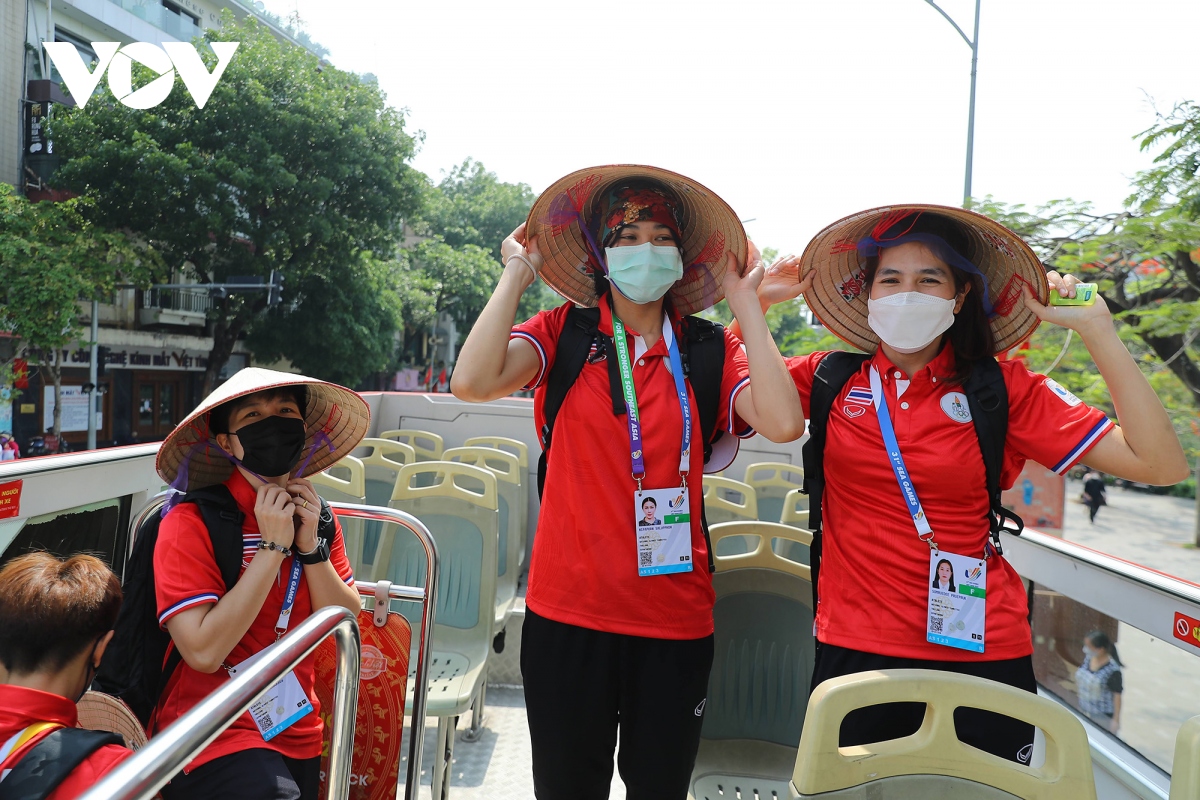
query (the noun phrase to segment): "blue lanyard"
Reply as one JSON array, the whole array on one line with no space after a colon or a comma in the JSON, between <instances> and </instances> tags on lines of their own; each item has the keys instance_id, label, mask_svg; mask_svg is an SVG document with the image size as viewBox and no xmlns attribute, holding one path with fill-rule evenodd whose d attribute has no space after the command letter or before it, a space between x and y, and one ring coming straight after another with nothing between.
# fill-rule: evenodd
<instances>
[{"instance_id":1,"label":"blue lanyard","mask_svg":"<svg viewBox=\"0 0 1200 800\"><path fill-rule=\"evenodd\" d=\"M626 402L631 456L632 474L641 489L641 479L645 476L644 451L642 429L626 339L626 329L618 317L613 314L614 341L623 393ZM690 452L692 432L692 417L678 344L673 332L669 318L664 317L663 336L667 343L672 373L683 418L683 428L679 469L681 477L686 476L690 468Z\"/></svg>"},{"instance_id":2,"label":"blue lanyard","mask_svg":"<svg viewBox=\"0 0 1200 800\"><path fill-rule=\"evenodd\" d=\"M286 632L290 621L290 616L296 597L302 570L302 566L298 558L293 554L293 561L283 605L275 629L277 642Z\"/></svg>"},{"instance_id":3,"label":"blue lanyard","mask_svg":"<svg viewBox=\"0 0 1200 800\"><path fill-rule=\"evenodd\" d=\"M901 492L921 541L929 545L932 550L937 550L933 531L924 512L909 473L904 462L893 427L888 408L882 389L882 383L877 369L872 367L870 373L871 392L887 454Z\"/></svg>"}]
</instances>

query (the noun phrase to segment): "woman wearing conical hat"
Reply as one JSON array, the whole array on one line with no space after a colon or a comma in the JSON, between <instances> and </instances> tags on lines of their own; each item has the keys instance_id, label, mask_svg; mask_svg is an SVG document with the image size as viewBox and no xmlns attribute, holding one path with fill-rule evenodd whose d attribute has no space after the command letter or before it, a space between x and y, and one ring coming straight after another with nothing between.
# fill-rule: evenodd
<instances>
[{"instance_id":1,"label":"woman wearing conical hat","mask_svg":"<svg viewBox=\"0 0 1200 800\"><path fill-rule=\"evenodd\" d=\"M320 472L354 449L369 428L370 411L360 396L343 387L298 375L248 367L238 372L201 403L162 443L156 463L161 478L185 496L162 518L154 551L154 572L159 618L183 659L162 689L150 731L166 728L318 608L338 605L357 612L361 607L338 521L327 513L307 476ZM315 687L315 654L304 659L268 696L242 715L161 791L165 800L242 797L317 800L323 727ZM240 543L232 544L242 563L235 583L227 588L217 547L193 492L201 489L209 499L234 503L242 518Z\"/></svg>"},{"instance_id":2,"label":"woman wearing conical hat","mask_svg":"<svg viewBox=\"0 0 1200 800\"><path fill-rule=\"evenodd\" d=\"M1118 337L1107 305L1049 305L1050 290L1073 302L1079 280L1046 270L1021 237L985 216L954 208L916 205L871 209L838 221L817 234L800 258L773 265L759 290L764 308L803 293L809 307L828 330L867 355L852 364L834 397L825 426L823 498L809 513L820 514L822 536L813 549L814 575L819 567L816 635L819 642L812 684L861 670L924 668L966 673L1036 692L1025 587L999 550L994 527L1017 519L989 499L983 449L993 441L1001 407L1007 409L997 489L1010 487L1028 459L1063 474L1084 457L1095 467L1141 482L1166 485L1187 478L1189 468L1166 411ZM1041 320L1078 332L1111 392L1119 426L1048 377L1029 371L1022 362L993 359L1026 340ZM1033 744L1033 726L978 709L962 709L954 715L960 739L1003 758L1028 763ZM925 709L914 703L856 711L842 726L843 747L901 737L917 731ZM832 373L821 365L848 361L846 354L815 353L787 360L807 413ZM937 589L947 563L951 568L954 592Z\"/></svg>"},{"instance_id":3,"label":"woman wearing conical hat","mask_svg":"<svg viewBox=\"0 0 1200 800\"><path fill-rule=\"evenodd\" d=\"M725 467L736 448L721 446L756 430L773 440L789 440L801 434L799 397L767 328L754 291L763 273L734 212L697 182L665 170L628 165L587 169L566 176L541 195L524 224L501 246L506 269L460 353L451 388L462 400L485 401L506 396L524 387L535 389L535 417L547 457L541 508L531 564L522 641L522 670L532 744L535 792L539 800L608 798L618 735L621 743L618 766L630 800L686 798L699 740L713 648L713 592L702 512L702 472ZM521 294L538 276L571 302L513 327ZM724 295L744 326L746 351L727 333L689 316L714 304ZM569 362L578 366L553 423L551 449L547 402ZM718 444L701 440L704 414L711 413Z\"/></svg>"}]
</instances>

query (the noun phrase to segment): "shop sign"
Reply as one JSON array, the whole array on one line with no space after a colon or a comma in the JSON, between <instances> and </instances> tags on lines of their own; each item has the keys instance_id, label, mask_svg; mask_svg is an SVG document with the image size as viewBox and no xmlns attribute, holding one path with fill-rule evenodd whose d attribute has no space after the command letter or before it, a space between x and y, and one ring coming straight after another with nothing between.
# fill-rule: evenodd
<instances>
[{"instance_id":1,"label":"shop sign","mask_svg":"<svg viewBox=\"0 0 1200 800\"><path fill-rule=\"evenodd\" d=\"M118 350L111 346L104 346L105 358L104 363L106 368L124 368L140 370L206 371L208 362L208 354L196 351L129 347ZM91 357L90 347L61 350L61 362L64 367L86 367L90 365Z\"/></svg>"},{"instance_id":2,"label":"shop sign","mask_svg":"<svg viewBox=\"0 0 1200 800\"><path fill-rule=\"evenodd\" d=\"M60 421L60 432L80 432L88 430L88 413L91 402L91 394L85 394L80 386L61 386L62 411ZM52 429L54 414L54 386L44 386L43 411L43 430ZM103 428L103 412L96 411L96 427L98 431Z\"/></svg>"}]
</instances>

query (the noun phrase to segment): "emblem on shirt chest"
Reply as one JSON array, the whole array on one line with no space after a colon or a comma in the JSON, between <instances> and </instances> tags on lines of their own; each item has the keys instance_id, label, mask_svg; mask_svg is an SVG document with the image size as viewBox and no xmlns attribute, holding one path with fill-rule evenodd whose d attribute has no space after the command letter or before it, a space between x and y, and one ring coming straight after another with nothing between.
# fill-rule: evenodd
<instances>
[{"instance_id":1,"label":"emblem on shirt chest","mask_svg":"<svg viewBox=\"0 0 1200 800\"><path fill-rule=\"evenodd\" d=\"M861 387L853 387L847 392L843 408L844 413L851 419L857 418L863 415L868 407L872 404L872 396L869 388Z\"/></svg>"},{"instance_id":2,"label":"emblem on shirt chest","mask_svg":"<svg viewBox=\"0 0 1200 800\"><path fill-rule=\"evenodd\" d=\"M944 395L940 401L940 406L946 415L952 420L959 423L966 423L972 420L971 414L965 394L958 392L951 392Z\"/></svg>"}]
</instances>

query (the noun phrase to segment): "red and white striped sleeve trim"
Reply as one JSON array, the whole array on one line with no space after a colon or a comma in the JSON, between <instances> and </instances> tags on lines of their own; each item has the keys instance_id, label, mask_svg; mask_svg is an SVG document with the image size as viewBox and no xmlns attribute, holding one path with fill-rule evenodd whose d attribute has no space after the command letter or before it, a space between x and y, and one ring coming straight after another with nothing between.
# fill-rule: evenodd
<instances>
[{"instance_id":1,"label":"red and white striped sleeve trim","mask_svg":"<svg viewBox=\"0 0 1200 800\"><path fill-rule=\"evenodd\" d=\"M185 610L192 607L205 604L214 604L218 602L220 598L214 593L205 593L184 599L172 605L159 615L159 620L160 626L165 627L165 623L172 617Z\"/></svg>"},{"instance_id":2,"label":"red and white striped sleeve trim","mask_svg":"<svg viewBox=\"0 0 1200 800\"><path fill-rule=\"evenodd\" d=\"M546 373L547 360L544 348L537 338L530 333L520 330L513 330L510 335L510 339L515 338L519 338L530 342L534 348L539 358L539 369L533 381L526 385L523 389L530 390L537 388L541 385Z\"/></svg>"},{"instance_id":3,"label":"red and white striped sleeve trim","mask_svg":"<svg viewBox=\"0 0 1200 800\"><path fill-rule=\"evenodd\" d=\"M736 385L730 393L728 408L728 431L739 438L749 438L755 435L755 431L752 427L748 425L741 431L734 431L733 427L737 419L735 408L736 399L743 390L750 385L750 381L749 377L745 377Z\"/></svg>"}]
</instances>

